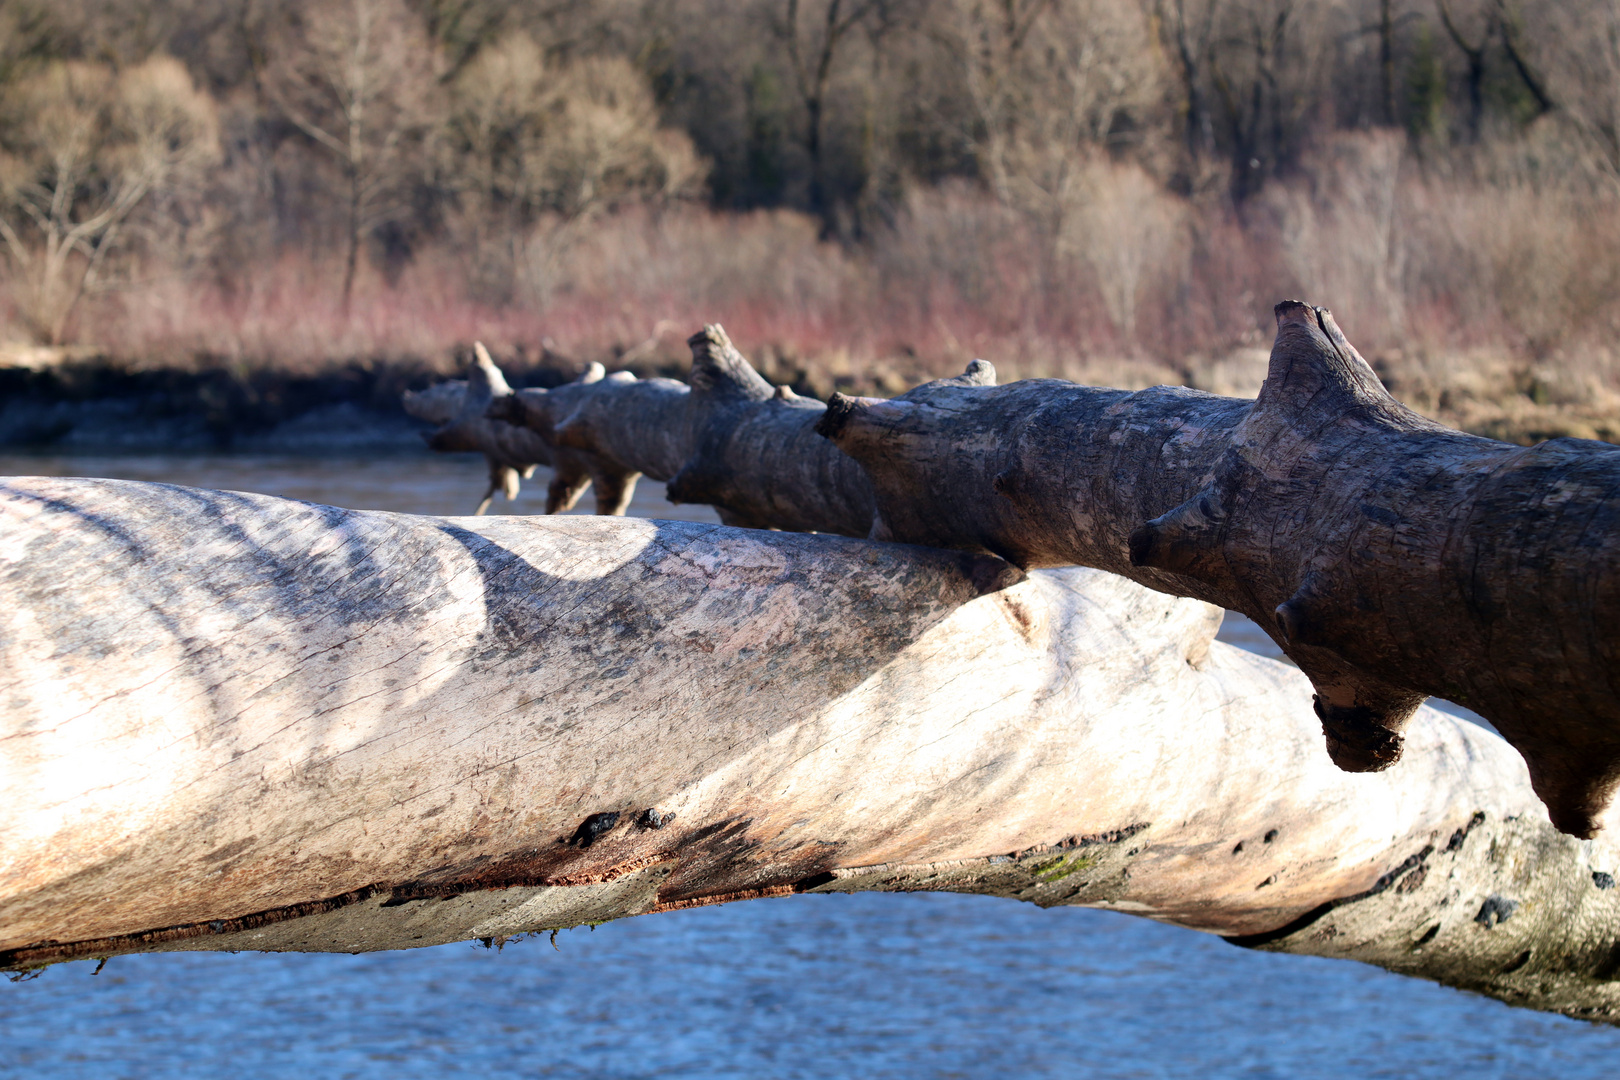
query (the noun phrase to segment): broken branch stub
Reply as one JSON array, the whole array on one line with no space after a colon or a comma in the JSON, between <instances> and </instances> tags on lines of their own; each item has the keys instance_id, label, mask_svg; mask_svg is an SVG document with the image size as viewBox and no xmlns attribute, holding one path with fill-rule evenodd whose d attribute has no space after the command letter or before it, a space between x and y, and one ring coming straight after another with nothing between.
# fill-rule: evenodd
<instances>
[{"instance_id":1,"label":"broken branch stub","mask_svg":"<svg viewBox=\"0 0 1620 1080\"><path fill-rule=\"evenodd\" d=\"M1400 756L1403 730L1425 695L1461 703L1488 718L1521 753L1557 827L1576 836L1593 835L1620 779L1620 699L1615 676L1620 607L1620 449L1588 440L1559 439L1527 449L1457 432L1415 414L1391 397L1325 310L1290 301L1277 306L1278 333L1265 386L1253 404L1165 386L1132 394L1043 380L990 388L982 376L924 385L890 402L834 396L821 431L867 470L876 496L875 538L995 553L1024 568L1077 564L1110 570L1161 591L1195 597L1241 611L1260 623L1311 679L1331 756L1352 772L1387 768Z\"/></svg>"},{"instance_id":2,"label":"broken branch stub","mask_svg":"<svg viewBox=\"0 0 1620 1080\"><path fill-rule=\"evenodd\" d=\"M406 413L440 426L425 437L430 448L442 452L476 452L484 454L489 466L489 485L474 514L483 516L498 491L510 501L520 492L520 478L529 479L537 465L547 465L553 470L545 513L552 514L571 510L587 488L594 485L597 514L623 515L633 494L636 475L618 469L580 450L557 446L544 433L487 417L493 403L511 399L512 389L482 343L474 343L475 357L467 379L445 382L421 391L408 391L402 396ZM593 363L576 383L587 384L604 378L602 365Z\"/></svg>"}]
</instances>

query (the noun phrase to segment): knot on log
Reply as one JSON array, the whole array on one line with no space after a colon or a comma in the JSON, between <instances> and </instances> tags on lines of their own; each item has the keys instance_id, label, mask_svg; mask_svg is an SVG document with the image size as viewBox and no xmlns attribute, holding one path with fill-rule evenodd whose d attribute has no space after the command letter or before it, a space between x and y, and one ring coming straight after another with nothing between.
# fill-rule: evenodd
<instances>
[{"instance_id":1,"label":"knot on log","mask_svg":"<svg viewBox=\"0 0 1620 1080\"><path fill-rule=\"evenodd\" d=\"M1134 530L1128 538L1129 555L1132 566L1149 567L1193 577L1208 576L1216 572L1215 566L1205 565L1219 560L1227 513L1218 491L1206 490L1180 506Z\"/></svg>"},{"instance_id":2,"label":"knot on log","mask_svg":"<svg viewBox=\"0 0 1620 1080\"><path fill-rule=\"evenodd\" d=\"M1313 709L1322 723L1330 758L1342 769L1349 772L1366 772L1381 771L1397 763L1404 747L1404 738L1391 724L1392 709L1377 710L1361 705L1342 706L1328 703L1319 695L1313 695ZM1400 721L1403 725L1423 700L1420 696L1410 707Z\"/></svg>"},{"instance_id":3,"label":"knot on log","mask_svg":"<svg viewBox=\"0 0 1620 1080\"><path fill-rule=\"evenodd\" d=\"M1315 570L1308 572L1293 595L1274 609L1274 618L1284 645L1324 645L1324 631L1331 620L1326 596L1325 575Z\"/></svg>"},{"instance_id":4,"label":"knot on log","mask_svg":"<svg viewBox=\"0 0 1620 1080\"><path fill-rule=\"evenodd\" d=\"M869 403L865 399L836 392L829 398L824 412L815 427L817 434L836 442L857 413L869 407Z\"/></svg>"},{"instance_id":5,"label":"knot on log","mask_svg":"<svg viewBox=\"0 0 1620 1080\"><path fill-rule=\"evenodd\" d=\"M947 385L972 386L996 386L997 375L993 365L988 361L981 359L974 359L969 364L962 375L954 378L939 381Z\"/></svg>"}]
</instances>

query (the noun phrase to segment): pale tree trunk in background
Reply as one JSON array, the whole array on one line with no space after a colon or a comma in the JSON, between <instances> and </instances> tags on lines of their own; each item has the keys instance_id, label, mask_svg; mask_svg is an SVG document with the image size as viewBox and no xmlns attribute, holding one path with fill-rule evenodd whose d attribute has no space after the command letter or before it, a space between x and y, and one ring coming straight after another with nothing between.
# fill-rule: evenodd
<instances>
[{"instance_id":1,"label":"pale tree trunk in background","mask_svg":"<svg viewBox=\"0 0 1620 1080\"><path fill-rule=\"evenodd\" d=\"M312 4L283 36L264 82L269 95L288 122L331 155L341 169L345 186L345 267L341 294L344 311L349 309L364 235L392 213L395 190L411 166L410 149L428 120L428 96L434 84L430 49L417 16L396 0L338 0L330 5Z\"/></svg>"},{"instance_id":2,"label":"pale tree trunk in background","mask_svg":"<svg viewBox=\"0 0 1620 1080\"><path fill-rule=\"evenodd\" d=\"M18 479L0 482L0 578L11 601L0 610L0 774L13 797L0 810L0 964L16 970L78 956L183 948L359 951L513 934L699 904L799 892L940 889L1112 908L1227 936L1239 945L1356 959L1570 1015L1613 1018L1620 919L1614 846L1559 835L1542 814L1519 758L1485 729L1424 709L1396 769L1360 776L1339 771L1322 754L1305 678L1291 668L1211 642L1220 611L1087 569L1019 573L995 558L863 541L625 519L443 519L347 511L263 497L113 481Z\"/></svg>"}]
</instances>

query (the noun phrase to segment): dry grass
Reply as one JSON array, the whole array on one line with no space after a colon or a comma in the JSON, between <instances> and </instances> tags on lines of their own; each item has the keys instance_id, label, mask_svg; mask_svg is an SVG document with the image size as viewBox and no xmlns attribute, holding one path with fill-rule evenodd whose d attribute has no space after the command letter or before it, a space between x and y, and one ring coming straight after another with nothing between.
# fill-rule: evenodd
<instances>
[{"instance_id":1,"label":"dry grass","mask_svg":"<svg viewBox=\"0 0 1620 1080\"><path fill-rule=\"evenodd\" d=\"M727 215L689 206L633 209L570 228L544 224L528 246L535 260L509 303L475 301L474 269L448 248L421 253L392 284L365 273L347 312L341 303L341 260L293 255L239 277L232 287L148 271L147 283L99 298L80 314L76 335L122 366L268 368L308 374L342 363L412 363L448 373L471 340L482 339L518 368L590 362L677 372L685 361L684 337L703 322L721 321L770 378L822 396L840 388L887 394L957 370L974 356L993 360L1004 378L1055 377L1130 387L1180 381L1218 392L1252 395L1263 375L1272 302L1293 295L1326 303L1398 395L1419 410L1482 433L1521 440L1559 434L1620 439L1620 365L1610 345L1620 327L1620 204L1612 193L1428 177L1394 137L1352 136L1328 146L1301 173L1234 212L1225 204L1200 205L1166 194L1136 167L1087 162L1071 203L1035 214L999 203L974 187L948 186L913 192L890 230L853 249L819 240L814 222L785 210Z\"/></svg>"}]
</instances>

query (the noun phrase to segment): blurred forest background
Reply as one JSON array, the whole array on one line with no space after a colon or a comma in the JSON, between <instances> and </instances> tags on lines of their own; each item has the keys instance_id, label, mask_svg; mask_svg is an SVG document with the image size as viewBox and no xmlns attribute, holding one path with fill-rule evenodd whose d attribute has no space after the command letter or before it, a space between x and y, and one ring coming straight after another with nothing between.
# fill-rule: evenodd
<instances>
[{"instance_id":1,"label":"blurred forest background","mask_svg":"<svg viewBox=\"0 0 1620 1080\"><path fill-rule=\"evenodd\" d=\"M1274 301L1293 295L1326 304L1400 397L1418 409L1478 432L1522 440L1558 435L1620 436L1620 0L0 0L0 350L22 367L94 362L123 369L315 373L348 364L447 374L475 336L518 374L597 361L644 370L679 370L687 333L719 320L770 377L821 397L839 387L890 394L984 356L1009 379L1045 375L1132 387L1168 382L1252 395L1263 373Z\"/></svg>"}]
</instances>

